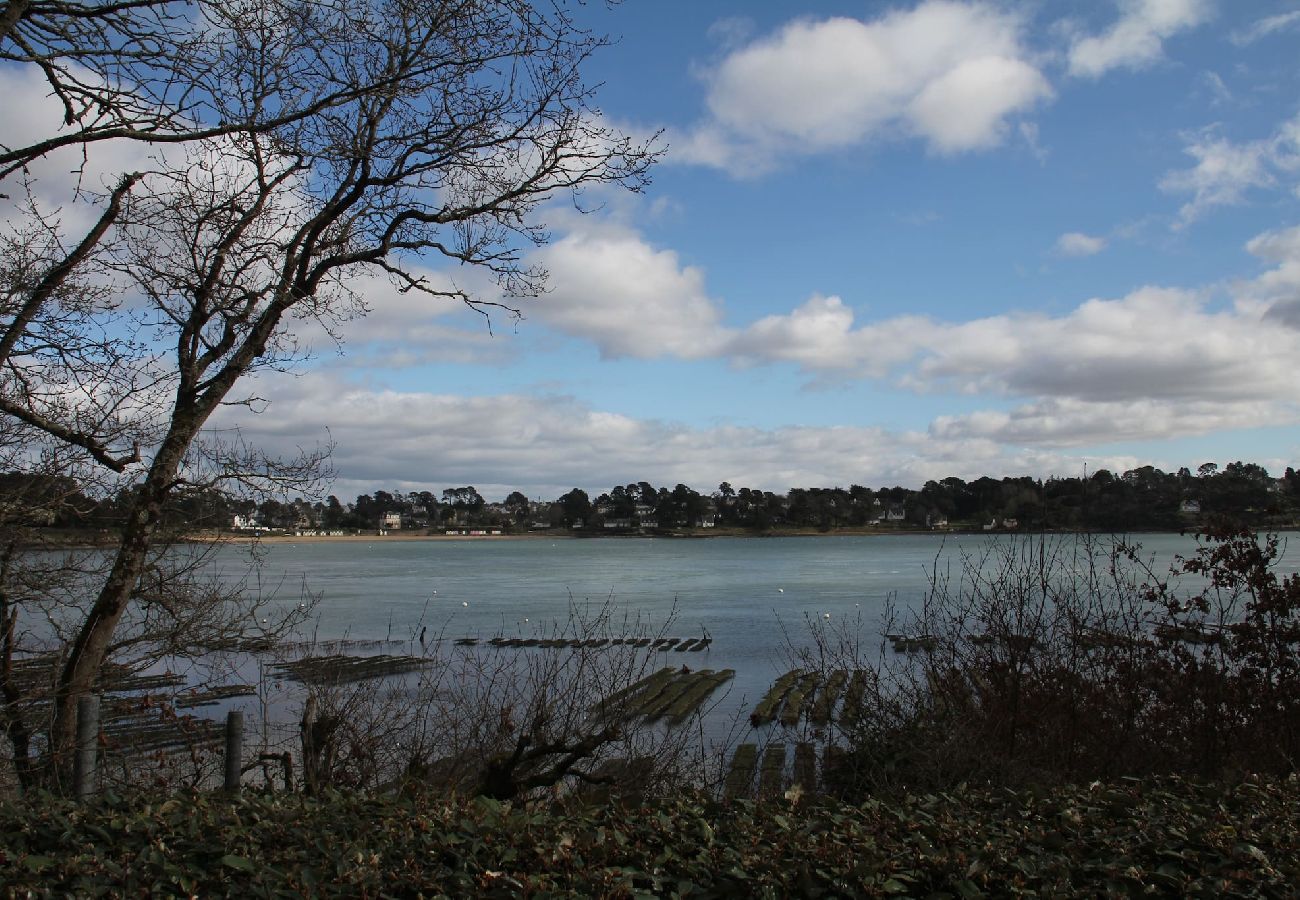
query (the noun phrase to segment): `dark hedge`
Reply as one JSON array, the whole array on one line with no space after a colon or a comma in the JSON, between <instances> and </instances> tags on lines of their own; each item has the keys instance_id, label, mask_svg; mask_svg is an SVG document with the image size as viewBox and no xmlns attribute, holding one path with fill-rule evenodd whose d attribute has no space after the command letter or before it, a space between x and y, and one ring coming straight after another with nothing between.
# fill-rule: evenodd
<instances>
[{"instance_id":1,"label":"dark hedge","mask_svg":"<svg viewBox=\"0 0 1300 900\"><path fill-rule=\"evenodd\" d=\"M0 880L3 896L484 897L612 896L766 897L895 896L939 897L1111 895L1292 897L1300 884L1300 783L1250 780L1229 786L1172 779L1146 779L1038 792L974 789L857 806L779 801L762 804L685 799L625 807L514 807L481 800L454 802L422 796L249 796L232 801L217 795L186 794L163 799L106 797L84 808L46 797L0 804Z\"/></svg>"}]
</instances>

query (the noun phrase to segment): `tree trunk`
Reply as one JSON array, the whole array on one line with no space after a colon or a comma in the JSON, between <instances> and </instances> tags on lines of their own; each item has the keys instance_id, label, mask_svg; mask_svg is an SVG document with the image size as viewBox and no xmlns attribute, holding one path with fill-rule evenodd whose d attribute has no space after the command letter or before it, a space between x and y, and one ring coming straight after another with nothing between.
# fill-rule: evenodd
<instances>
[{"instance_id":1,"label":"tree trunk","mask_svg":"<svg viewBox=\"0 0 1300 900\"><path fill-rule=\"evenodd\" d=\"M18 618L18 608L11 608L3 587L7 580L8 562L16 547L9 545L4 555L4 562L0 566L0 626L3 630L3 636L0 642L0 703L4 703L3 729L10 743L20 789L24 791L32 787L34 775L31 764L31 727L20 711L20 704L23 699L13 682L13 664L14 642Z\"/></svg>"},{"instance_id":2,"label":"tree trunk","mask_svg":"<svg viewBox=\"0 0 1300 900\"><path fill-rule=\"evenodd\" d=\"M72 646L55 690L53 723L51 727L49 763L55 780L63 784L75 737L77 699L90 691L101 670L114 634L142 574L152 540L160 521L163 504L174 484L183 458L205 417L194 413L184 414L178 412L150 467L125 524L114 563Z\"/></svg>"},{"instance_id":3,"label":"tree trunk","mask_svg":"<svg viewBox=\"0 0 1300 900\"><path fill-rule=\"evenodd\" d=\"M9 0L0 12L0 40L6 39L25 15L30 5L30 0Z\"/></svg>"}]
</instances>

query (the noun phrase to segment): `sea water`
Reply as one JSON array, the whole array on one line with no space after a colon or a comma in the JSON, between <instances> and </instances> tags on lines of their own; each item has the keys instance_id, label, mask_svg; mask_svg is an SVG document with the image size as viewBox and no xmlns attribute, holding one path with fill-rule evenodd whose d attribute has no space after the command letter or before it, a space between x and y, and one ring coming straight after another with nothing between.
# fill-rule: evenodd
<instances>
[{"instance_id":1,"label":"sea water","mask_svg":"<svg viewBox=\"0 0 1300 900\"><path fill-rule=\"evenodd\" d=\"M264 544L258 581L275 603L298 604L304 592L315 598L311 617L302 630L311 640L390 641L419 650L421 637L429 644L463 638L544 637L565 626L573 613L588 618L606 611L613 623L597 636L650 633L683 638L708 635L713 640L705 652L661 652L654 664L736 670L718 716L743 719L777 675L793 666L792 652L809 644L810 624L853 626L864 647L878 646L887 605L904 612L922 601L936 576L956 578L961 568L1009 541L1035 540L1007 535L923 535L779 537L522 539L326 541ZM1190 555L1197 545L1190 535L1148 534L1132 537L1158 574L1179 554ZM214 564L228 578L244 577L247 556L230 547ZM1285 559L1281 572L1296 572L1296 552Z\"/></svg>"}]
</instances>

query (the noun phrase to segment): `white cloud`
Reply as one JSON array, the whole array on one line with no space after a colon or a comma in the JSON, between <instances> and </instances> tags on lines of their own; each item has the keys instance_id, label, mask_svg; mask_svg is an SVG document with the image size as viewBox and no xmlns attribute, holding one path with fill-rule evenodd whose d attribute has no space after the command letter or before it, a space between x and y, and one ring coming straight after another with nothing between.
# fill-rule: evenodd
<instances>
[{"instance_id":1,"label":"white cloud","mask_svg":"<svg viewBox=\"0 0 1300 900\"><path fill-rule=\"evenodd\" d=\"M490 318L469 310L461 300L451 297L436 297L414 289L404 291L383 273L372 272L351 278L347 286L365 306L366 313L331 325L329 331L317 320L298 321L293 328L299 345L321 357L333 352L339 353L343 364L354 367L372 366L393 369L433 362L464 364L500 362L510 351L509 315L505 311L486 308ZM433 291L466 290L476 297L490 301L500 300L498 287L478 269L464 269L454 280L448 273L410 265L410 274L423 279ZM531 306L521 303L526 314Z\"/></svg>"},{"instance_id":2,"label":"white cloud","mask_svg":"<svg viewBox=\"0 0 1300 900\"><path fill-rule=\"evenodd\" d=\"M1016 399L1009 410L975 398L966 412L938 417L923 431L898 431L868 427L692 427L598 410L570 397L523 394L468 397L362 388L323 371L299 380L265 373L250 389L274 400L269 415L251 416L245 409L223 409L212 427L240 426L258 444L282 453L321 442L329 428L345 494L383 487L407 490L473 484L492 497L520 488L531 495L554 496L575 485L595 492L631 479L708 488L721 481L775 490L807 485L920 483L929 478L1009 474L1077 474L1084 465L1122 470L1150 460L1079 455L1070 451L1126 441L1160 440L1300 422L1300 327L1277 327L1300 301L1300 233L1300 227L1261 234L1246 247L1268 266L1259 276L1232 286L1233 305L1212 307L1204 294L1146 287L1116 300L1089 300L1065 315L1002 315L955 323L905 316L858 324L851 308L836 296L814 296L788 314L768 316L742 328L726 328L699 275L691 277L673 254L647 247L626 231L575 239L568 247L608 276L611 255L633 280L687 288L702 332L694 337L655 318L651 334L669 341L667 352L695 357L707 353L747 365L789 363L815 374L893 378L919 390L968 392ZM614 316L592 337L622 347ZM613 284L623 315L638 308L637 295ZM569 326L578 320L571 309L553 321ZM604 283L583 274L576 284ZM645 354L633 344L623 348L628 355Z\"/></svg>"},{"instance_id":3,"label":"white cloud","mask_svg":"<svg viewBox=\"0 0 1300 900\"><path fill-rule=\"evenodd\" d=\"M1060 236L1055 245L1056 252L1064 256L1077 257L1083 257L1095 255L1105 249L1107 245L1107 239L1099 236L1093 236L1079 232L1069 232Z\"/></svg>"},{"instance_id":4,"label":"white cloud","mask_svg":"<svg viewBox=\"0 0 1300 900\"><path fill-rule=\"evenodd\" d=\"M1144 287L1118 300L1088 300L1066 316L1006 315L944 327L927 338L924 353L910 376L914 383L929 390L957 386L1018 396L1069 398L1093 402L1138 400L1241 402L1300 394L1300 373L1291 361L1300 353L1298 336L1272 327L1251 310L1212 310L1194 292Z\"/></svg>"},{"instance_id":5,"label":"white cloud","mask_svg":"<svg viewBox=\"0 0 1300 900\"><path fill-rule=\"evenodd\" d=\"M1234 96L1222 78L1215 71L1204 71L1198 80L1204 87L1209 96L1210 105L1215 108L1226 106L1234 102Z\"/></svg>"},{"instance_id":6,"label":"white cloud","mask_svg":"<svg viewBox=\"0 0 1300 900\"><path fill-rule=\"evenodd\" d=\"M946 322L918 315L862 321L842 297L815 294L788 312L766 315L742 326L725 323L721 303L709 295L702 271L683 265L672 251L655 249L629 229L613 228L566 236L543 257L555 276L556 291L539 301L536 316L561 331L593 342L604 357L720 359L742 366L790 364L815 379L878 379L923 392L949 392L1101 403L1137 401L1247 403L1300 394L1300 330L1276 327L1278 319L1289 324L1300 289L1300 229L1261 235L1246 248L1275 267L1236 289L1237 304L1226 308L1211 307L1205 294L1146 286L1118 299L1090 299L1062 316L1025 312ZM1105 245L1103 239L1078 234L1063 236L1059 246L1081 252Z\"/></svg>"},{"instance_id":7,"label":"white cloud","mask_svg":"<svg viewBox=\"0 0 1300 900\"><path fill-rule=\"evenodd\" d=\"M1234 31L1230 36L1230 41L1239 46L1244 46L1281 31L1300 27L1300 10L1294 10L1278 14L1255 21L1248 27Z\"/></svg>"},{"instance_id":8,"label":"white cloud","mask_svg":"<svg viewBox=\"0 0 1300 900\"><path fill-rule=\"evenodd\" d=\"M930 428L931 435L943 441L985 439L1001 445L1059 448L1085 446L1117 442L1175 438L1267 424L1278 425L1300 421L1300 409L1295 403L1266 400L1241 403L1190 400L1175 402L1147 399L1096 402L1069 398L1049 398L1004 411L986 410L935 419Z\"/></svg>"},{"instance_id":9,"label":"white cloud","mask_svg":"<svg viewBox=\"0 0 1300 900\"><path fill-rule=\"evenodd\" d=\"M1300 422L1300 374L1292 360L1300 357L1300 231L1299 227L1262 234L1248 243L1247 250L1273 266L1258 277L1232 286L1234 305L1219 310L1209 307L1202 296L1191 292L1146 287L1118 300L1091 300L1064 317L1001 317L953 326L928 341L928 353L910 375L923 388L934 389L946 381L1031 399L1009 411L984 410L936 419L930 433L944 440L988 440L1001 444L1051 448L1094 445L1124 440L1166 439L1243 428L1287 426Z\"/></svg>"},{"instance_id":10,"label":"white cloud","mask_svg":"<svg viewBox=\"0 0 1300 900\"><path fill-rule=\"evenodd\" d=\"M1180 224L1185 225L1197 219L1212 207L1242 203L1248 191L1274 187L1300 170L1300 114L1283 124L1274 135L1260 140L1235 143L1209 130L1197 136L1184 150L1197 162L1192 168L1170 172L1160 182L1161 189L1169 193L1192 194L1192 198L1180 208Z\"/></svg>"},{"instance_id":11,"label":"white cloud","mask_svg":"<svg viewBox=\"0 0 1300 900\"><path fill-rule=\"evenodd\" d=\"M1035 122L1023 121L1018 124L1017 130L1029 153L1041 164L1046 164L1050 154L1040 141L1040 129Z\"/></svg>"},{"instance_id":12,"label":"white cloud","mask_svg":"<svg viewBox=\"0 0 1300 900\"><path fill-rule=\"evenodd\" d=\"M1085 459L1049 450L1010 448L983 437L942 438L932 434L865 427L694 428L596 410L570 398L509 395L474 398L356 388L321 376L308 379L279 378L256 385L259 394L275 397L270 413L255 417L244 410L223 410L214 428L239 426L246 438L273 453L292 454L298 446L313 446L328 436L337 444L332 462L344 479L333 488L343 498L376 489L439 490L450 485L473 484L489 498L501 498L514 489L550 499L576 485L594 493L637 479L670 486L680 481L706 493L725 479L735 485L778 491L798 486L921 484L928 479L1033 474L1078 474ZM1131 457L1087 461L1122 471L1137 464Z\"/></svg>"},{"instance_id":13,"label":"white cloud","mask_svg":"<svg viewBox=\"0 0 1300 900\"><path fill-rule=\"evenodd\" d=\"M854 329L854 312L839 297L815 295L789 313L765 316L734 335L725 346L726 355L734 361L747 365L777 362L795 363L806 371L851 373L882 378L895 366L911 358L919 347L917 336L929 328L931 323L919 317L901 317Z\"/></svg>"},{"instance_id":14,"label":"white cloud","mask_svg":"<svg viewBox=\"0 0 1300 900\"><path fill-rule=\"evenodd\" d=\"M571 233L539 251L535 257L550 273L550 289L529 314L568 334L593 341L605 358L629 357L642 359L669 356L700 358L714 355L727 334L721 325L721 304L706 294L702 269L681 264L675 251L654 249L633 232L613 227Z\"/></svg>"},{"instance_id":15,"label":"white cloud","mask_svg":"<svg viewBox=\"0 0 1300 900\"><path fill-rule=\"evenodd\" d=\"M775 33L730 52L707 76L709 118L693 129L670 138L672 158L746 173L765 170L785 158L849 148L880 137L917 136L937 152L952 153L986 148L1002 141L1008 121L1051 95L1050 87L1020 44L1020 22L989 3L928 0L911 10L898 10L871 21L843 18L793 20Z\"/></svg>"},{"instance_id":16,"label":"white cloud","mask_svg":"<svg viewBox=\"0 0 1300 900\"><path fill-rule=\"evenodd\" d=\"M1121 16L1109 29L1100 35L1076 38L1069 51L1069 70L1072 75L1097 78L1115 68L1141 68L1162 58L1164 40L1178 33L1202 24L1212 16L1213 8L1209 0L1120 0Z\"/></svg>"},{"instance_id":17,"label":"white cloud","mask_svg":"<svg viewBox=\"0 0 1300 900\"><path fill-rule=\"evenodd\" d=\"M1237 286L1239 302L1250 305L1266 322L1282 324L1300 332L1300 226L1261 234L1247 243L1247 250L1261 259L1277 265L1258 277Z\"/></svg>"},{"instance_id":18,"label":"white cloud","mask_svg":"<svg viewBox=\"0 0 1300 900\"><path fill-rule=\"evenodd\" d=\"M1300 355L1300 336L1267 321L1265 308L1209 309L1200 295L1183 291L1144 287L1119 300L1089 300L1066 315L1008 314L960 322L942 322L919 316L898 317L855 325L853 311L838 298L814 297L788 315L766 317L739 331L726 346L727 357L742 364L793 363L816 377L885 378L918 391L1067 399L1091 403L1142 400L1173 402L1208 400L1218 403L1239 403L1300 394L1300 373L1292 361Z\"/></svg>"},{"instance_id":19,"label":"white cloud","mask_svg":"<svg viewBox=\"0 0 1300 900\"><path fill-rule=\"evenodd\" d=\"M57 209L57 218L65 233L78 239L101 213L86 194L108 194L116 185L122 174L149 168L149 148L141 142L115 140L97 142L88 146L63 148L31 162L25 169L33 199L46 214ZM6 97L3 144L9 148L29 146L57 134L64 128L61 104L51 96L48 84L34 67L0 68L0 95ZM24 215L17 207L23 202L22 174L13 174L0 187L0 222Z\"/></svg>"},{"instance_id":20,"label":"white cloud","mask_svg":"<svg viewBox=\"0 0 1300 900\"><path fill-rule=\"evenodd\" d=\"M1250 240L1245 247L1248 251L1259 258L1269 262L1281 263L1293 267L1300 263L1300 226L1282 230L1266 232Z\"/></svg>"}]
</instances>

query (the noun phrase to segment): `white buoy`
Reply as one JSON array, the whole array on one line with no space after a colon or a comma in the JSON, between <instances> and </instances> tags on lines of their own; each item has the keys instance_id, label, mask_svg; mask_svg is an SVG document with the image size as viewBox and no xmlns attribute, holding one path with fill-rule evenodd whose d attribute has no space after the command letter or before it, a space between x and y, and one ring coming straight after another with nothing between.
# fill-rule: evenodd
<instances>
[{"instance_id":1,"label":"white buoy","mask_svg":"<svg viewBox=\"0 0 1300 900\"><path fill-rule=\"evenodd\" d=\"M828 620L831 618L830 613L825 613L823 618Z\"/></svg>"},{"instance_id":2,"label":"white buoy","mask_svg":"<svg viewBox=\"0 0 1300 900\"><path fill-rule=\"evenodd\" d=\"M468 602L466 601L462 601L462 605L463 607L467 607L468 606Z\"/></svg>"},{"instance_id":3,"label":"white buoy","mask_svg":"<svg viewBox=\"0 0 1300 900\"><path fill-rule=\"evenodd\" d=\"M778 588L778 593L784 593L784 589L782 588Z\"/></svg>"}]
</instances>

